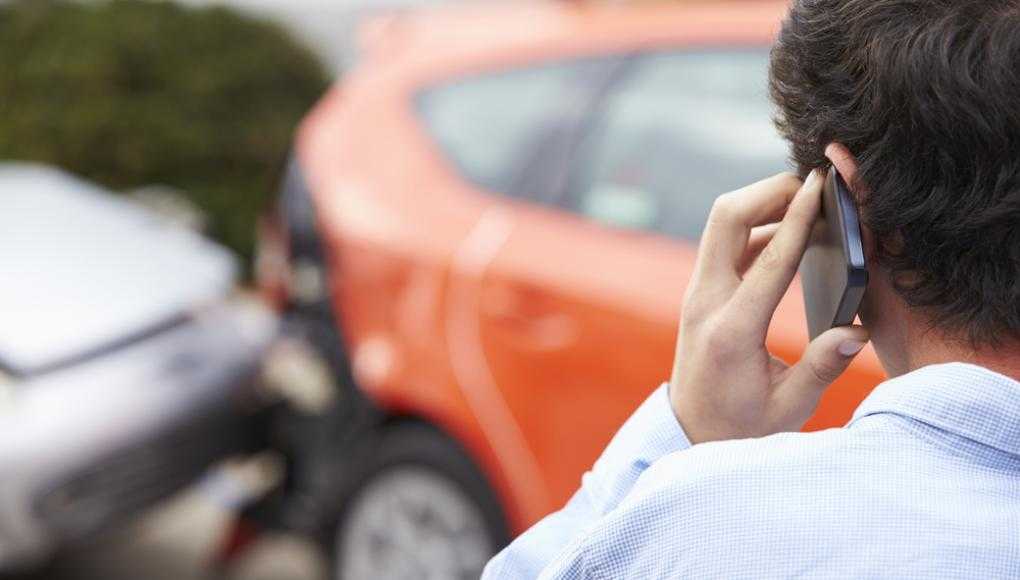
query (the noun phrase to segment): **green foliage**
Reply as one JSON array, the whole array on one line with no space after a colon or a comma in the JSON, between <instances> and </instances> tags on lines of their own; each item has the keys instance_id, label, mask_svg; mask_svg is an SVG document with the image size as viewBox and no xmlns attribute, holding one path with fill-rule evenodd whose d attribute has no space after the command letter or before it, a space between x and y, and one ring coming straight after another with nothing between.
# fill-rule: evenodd
<instances>
[{"instance_id":1,"label":"green foliage","mask_svg":"<svg viewBox=\"0 0 1020 580\"><path fill-rule=\"evenodd\" d=\"M0 5L0 158L48 162L118 190L156 183L180 188L208 214L212 234L247 258L251 255L255 218L276 185L296 123L326 88L328 79L317 59L276 25L246 17L224 8L187 8L166 1L122 0L82 3L60 0L20 0Z\"/></svg>"}]
</instances>

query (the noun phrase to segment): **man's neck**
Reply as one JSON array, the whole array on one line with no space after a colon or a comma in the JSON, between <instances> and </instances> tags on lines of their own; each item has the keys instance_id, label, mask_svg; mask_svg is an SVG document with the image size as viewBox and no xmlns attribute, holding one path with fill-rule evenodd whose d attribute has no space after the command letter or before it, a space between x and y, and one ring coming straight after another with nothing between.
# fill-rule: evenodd
<instances>
[{"instance_id":1,"label":"man's neck","mask_svg":"<svg viewBox=\"0 0 1020 580\"><path fill-rule=\"evenodd\" d=\"M1016 380L1020 382L1020 341L1005 342L998 346L983 346L976 350L966 341L927 339L912 342L917 348L910 348L909 365L911 371L929 365L953 362L964 362L983 367Z\"/></svg>"}]
</instances>

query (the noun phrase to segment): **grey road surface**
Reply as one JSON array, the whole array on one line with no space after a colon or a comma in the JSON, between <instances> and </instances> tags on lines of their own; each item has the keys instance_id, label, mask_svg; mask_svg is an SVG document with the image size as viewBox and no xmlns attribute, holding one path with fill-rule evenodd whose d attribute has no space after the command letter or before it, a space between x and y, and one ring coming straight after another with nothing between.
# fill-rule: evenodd
<instances>
[{"instance_id":1,"label":"grey road surface","mask_svg":"<svg viewBox=\"0 0 1020 580\"><path fill-rule=\"evenodd\" d=\"M312 544L302 538L282 535L267 536L258 541L228 570L222 573L213 571L209 564L230 523L232 512L210 491L208 478L132 523L60 555L50 568L16 580L281 580L325 580L328 576L324 560Z\"/></svg>"}]
</instances>

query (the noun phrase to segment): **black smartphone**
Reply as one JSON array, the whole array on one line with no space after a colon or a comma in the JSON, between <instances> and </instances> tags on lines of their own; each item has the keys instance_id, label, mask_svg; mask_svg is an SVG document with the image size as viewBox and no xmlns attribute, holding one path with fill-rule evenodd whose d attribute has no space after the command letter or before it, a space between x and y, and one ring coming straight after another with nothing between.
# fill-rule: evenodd
<instances>
[{"instance_id":1,"label":"black smartphone","mask_svg":"<svg viewBox=\"0 0 1020 580\"><path fill-rule=\"evenodd\" d=\"M799 268L809 333L811 340L831 328L853 324L867 285L868 278L858 215L845 181L835 168L830 167L824 184L820 215L814 224L806 250Z\"/></svg>"}]
</instances>

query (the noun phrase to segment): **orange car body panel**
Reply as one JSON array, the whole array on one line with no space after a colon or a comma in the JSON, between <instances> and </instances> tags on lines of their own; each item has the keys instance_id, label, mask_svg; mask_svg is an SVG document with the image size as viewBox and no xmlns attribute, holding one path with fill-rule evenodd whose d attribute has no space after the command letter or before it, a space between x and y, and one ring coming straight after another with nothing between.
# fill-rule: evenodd
<instances>
[{"instance_id":1,"label":"orange car body panel","mask_svg":"<svg viewBox=\"0 0 1020 580\"><path fill-rule=\"evenodd\" d=\"M330 255L330 282L359 385L376 403L393 414L418 416L442 428L468 448L501 498L514 533L563 504L623 420L670 372L681 299L695 259L696 245L654 235L613 230L572 215L484 191L462 179L427 134L414 112L414 96L421 88L476 71L496 71L513 65L655 47L766 46L774 34L785 6L771 1L728 4L601 7L542 4L429 11L389 23L372 38L371 52L310 114L299 131L295 150L319 211L319 223ZM883 374L870 347L826 394L807 430L841 426ZM772 352L795 361L808 341L799 289L795 285L779 307L768 339Z\"/></svg>"}]
</instances>

